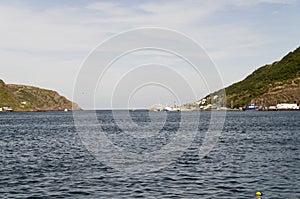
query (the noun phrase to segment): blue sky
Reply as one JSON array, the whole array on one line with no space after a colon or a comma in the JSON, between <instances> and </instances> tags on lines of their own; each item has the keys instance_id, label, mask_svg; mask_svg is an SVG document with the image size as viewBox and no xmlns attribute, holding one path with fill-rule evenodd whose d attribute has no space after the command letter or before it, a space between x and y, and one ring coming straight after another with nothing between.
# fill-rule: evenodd
<instances>
[{"instance_id":1,"label":"blue sky","mask_svg":"<svg viewBox=\"0 0 300 199\"><path fill-rule=\"evenodd\" d=\"M147 27L158 27L172 29L183 33L192 38L203 47L218 69L222 76L225 85L229 85L242 79L258 67L280 59L286 54L299 46L300 24L300 1L294 0L256 0L248 1L238 0L186 1L60 1L41 1L33 0L21 1L1 0L0 5L0 59L1 79L8 83L19 83L37 86L56 90L70 99L72 98L73 86L82 63L87 56L99 43L120 32L136 28ZM166 98L162 103L166 103L171 98ZM136 106L144 106L140 101Z\"/></svg>"}]
</instances>

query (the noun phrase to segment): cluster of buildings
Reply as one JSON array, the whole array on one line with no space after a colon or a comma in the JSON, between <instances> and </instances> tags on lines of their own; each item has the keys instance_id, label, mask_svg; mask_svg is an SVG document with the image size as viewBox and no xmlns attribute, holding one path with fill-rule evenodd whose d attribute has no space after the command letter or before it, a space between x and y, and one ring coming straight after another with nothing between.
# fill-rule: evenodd
<instances>
[{"instance_id":1,"label":"cluster of buildings","mask_svg":"<svg viewBox=\"0 0 300 199\"><path fill-rule=\"evenodd\" d=\"M219 97L216 95L211 97L200 99L199 101L181 106L180 107L175 105L173 106L168 106L164 107L162 106L150 109L148 110L151 111L188 111L209 110L230 110L251 111L256 111L254 110L263 111L272 111L291 110L300 110L299 104L295 103L278 103L277 105L271 106L257 106L254 104L245 107L241 107L238 109L234 109L232 104L231 107L233 108L228 108L225 106L225 102L222 101L223 98Z\"/></svg>"},{"instance_id":2,"label":"cluster of buildings","mask_svg":"<svg viewBox=\"0 0 300 199\"><path fill-rule=\"evenodd\" d=\"M8 106L3 106L5 107L0 107L0 112L11 112L14 110L12 108ZM20 103L20 108L25 108L25 106L29 103L25 101L24 101Z\"/></svg>"}]
</instances>

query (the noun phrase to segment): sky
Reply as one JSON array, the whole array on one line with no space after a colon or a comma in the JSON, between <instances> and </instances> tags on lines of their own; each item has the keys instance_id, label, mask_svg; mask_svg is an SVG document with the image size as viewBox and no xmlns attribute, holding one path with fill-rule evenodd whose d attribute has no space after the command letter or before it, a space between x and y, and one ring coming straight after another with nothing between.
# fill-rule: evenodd
<instances>
[{"instance_id":1,"label":"sky","mask_svg":"<svg viewBox=\"0 0 300 199\"><path fill-rule=\"evenodd\" d=\"M102 43L121 33L138 28L154 27L176 31L190 38L202 47L207 55L214 64L220 75L224 86L240 81L260 66L279 60L289 52L299 47L300 23L300 0L257 0L247 1L241 0L179 1L109 1L75 0L71 1L61 0L48 1L30 0L24 1L0 0L0 60L1 78L7 83L26 84L55 90L69 99L73 99L75 85L83 65L90 55ZM154 62L174 67L193 81L197 79L189 78L193 70L185 71L189 66L177 57L164 52L154 52L149 51L141 53L133 53L115 63L103 79L103 85L111 85L102 87L99 78L94 90L95 102L91 103L86 99L74 98L82 108L108 108L112 103L112 83L116 88L124 72L122 68L126 67L127 72L136 66ZM159 84L139 85L130 88L137 90L130 99L120 90L116 90L114 101L116 107L125 107L124 102L130 107L148 107L157 104L164 104L183 103L195 100L195 96L187 93L180 93L184 96L179 101L176 94ZM200 80L199 85L202 90L197 97L208 94L213 89L219 89L220 85L212 85L209 90ZM178 80L177 73L166 75L170 83ZM146 77L154 71L134 74ZM208 76L206 81L213 82L214 76ZM129 79L122 86L132 83ZM178 87L185 84L178 83ZM183 86L180 90L184 90Z\"/></svg>"}]
</instances>

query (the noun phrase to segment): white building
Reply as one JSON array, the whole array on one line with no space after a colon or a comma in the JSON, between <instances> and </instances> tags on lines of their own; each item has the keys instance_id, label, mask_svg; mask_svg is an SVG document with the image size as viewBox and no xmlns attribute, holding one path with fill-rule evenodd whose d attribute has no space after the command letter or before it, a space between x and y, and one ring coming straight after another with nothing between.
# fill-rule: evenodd
<instances>
[{"instance_id":1,"label":"white building","mask_svg":"<svg viewBox=\"0 0 300 199\"><path fill-rule=\"evenodd\" d=\"M9 107L3 107L3 109L2 107L3 111L12 111L13 109Z\"/></svg>"},{"instance_id":2,"label":"white building","mask_svg":"<svg viewBox=\"0 0 300 199\"><path fill-rule=\"evenodd\" d=\"M299 106L296 104L281 103L279 104L277 104L276 107L278 110L292 110L299 109Z\"/></svg>"}]
</instances>

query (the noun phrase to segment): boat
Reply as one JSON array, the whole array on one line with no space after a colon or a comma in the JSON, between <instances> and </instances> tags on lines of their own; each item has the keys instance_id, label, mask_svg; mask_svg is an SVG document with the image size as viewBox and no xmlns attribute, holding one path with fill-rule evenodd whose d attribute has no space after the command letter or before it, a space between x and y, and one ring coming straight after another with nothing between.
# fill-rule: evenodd
<instances>
[{"instance_id":1,"label":"boat","mask_svg":"<svg viewBox=\"0 0 300 199\"><path fill-rule=\"evenodd\" d=\"M180 109L176 107L172 107L166 106L164 109L164 111L175 112L176 111L180 111Z\"/></svg>"},{"instance_id":2,"label":"boat","mask_svg":"<svg viewBox=\"0 0 300 199\"><path fill-rule=\"evenodd\" d=\"M243 107L243 111L255 111L259 110L259 108L253 104L252 104L248 106L244 108Z\"/></svg>"}]
</instances>

